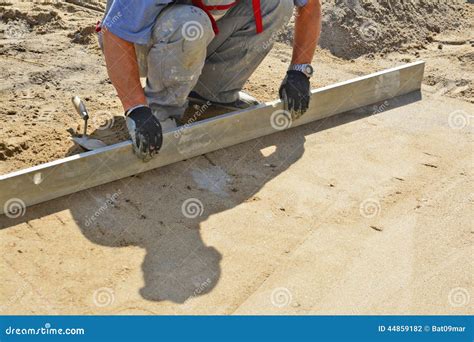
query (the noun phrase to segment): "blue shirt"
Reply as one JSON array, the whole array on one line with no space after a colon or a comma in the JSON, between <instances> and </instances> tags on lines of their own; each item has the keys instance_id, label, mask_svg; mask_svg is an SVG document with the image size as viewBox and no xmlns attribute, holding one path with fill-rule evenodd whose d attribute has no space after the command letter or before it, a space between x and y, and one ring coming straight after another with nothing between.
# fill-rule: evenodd
<instances>
[{"instance_id":1,"label":"blue shirt","mask_svg":"<svg viewBox=\"0 0 474 342\"><path fill-rule=\"evenodd\" d=\"M115 35L127 41L139 44L147 44L150 40L154 24L159 14L168 4L173 2L173 0L112 0L112 3L102 23L102 27L109 30ZM304 6L308 0L294 0L295 6Z\"/></svg>"},{"instance_id":2,"label":"blue shirt","mask_svg":"<svg viewBox=\"0 0 474 342\"><path fill-rule=\"evenodd\" d=\"M108 30L117 36L127 41L139 44L147 44L150 39L153 26L158 16L167 4L171 3L173 0L113 0L112 4L109 9L102 23L102 27Z\"/></svg>"}]
</instances>

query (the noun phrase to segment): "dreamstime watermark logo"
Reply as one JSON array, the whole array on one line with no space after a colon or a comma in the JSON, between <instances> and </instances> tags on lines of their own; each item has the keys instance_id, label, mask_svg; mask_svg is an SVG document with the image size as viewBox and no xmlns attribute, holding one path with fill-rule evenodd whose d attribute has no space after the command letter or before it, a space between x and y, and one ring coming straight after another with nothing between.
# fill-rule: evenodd
<instances>
[{"instance_id":1,"label":"dreamstime watermark logo","mask_svg":"<svg viewBox=\"0 0 474 342\"><path fill-rule=\"evenodd\" d=\"M111 27L115 25L118 21L122 19L123 15L119 10L111 19L108 15L106 18L106 20L102 23L101 24L101 29L102 31L107 30Z\"/></svg>"},{"instance_id":2,"label":"dreamstime watermark logo","mask_svg":"<svg viewBox=\"0 0 474 342\"><path fill-rule=\"evenodd\" d=\"M289 111L283 110L278 110L274 112L273 112L271 116L270 121L272 127L277 130L284 130L290 128L292 124L292 117Z\"/></svg>"},{"instance_id":3,"label":"dreamstime watermark logo","mask_svg":"<svg viewBox=\"0 0 474 342\"><path fill-rule=\"evenodd\" d=\"M208 278L203 281L199 281L197 280L193 281L194 290L192 295L187 298L186 301L186 302L191 299L199 296L205 292L209 287L212 283L211 279L209 278Z\"/></svg>"},{"instance_id":4,"label":"dreamstime watermark logo","mask_svg":"<svg viewBox=\"0 0 474 342\"><path fill-rule=\"evenodd\" d=\"M199 22L195 21L190 21L188 22L187 22L183 25L181 33L185 40L190 41L194 41L202 38L204 34L204 29L202 25Z\"/></svg>"},{"instance_id":5,"label":"dreamstime watermark logo","mask_svg":"<svg viewBox=\"0 0 474 342\"><path fill-rule=\"evenodd\" d=\"M198 199L196 198L189 198L183 202L181 209L184 216L191 219L193 218L197 218L198 216L202 216L204 209L203 203Z\"/></svg>"},{"instance_id":6,"label":"dreamstime watermark logo","mask_svg":"<svg viewBox=\"0 0 474 342\"><path fill-rule=\"evenodd\" d=\"M113 127L115 121L115 117L114 116L111 112L105 111L99 111L92 118L92 123L94 128L98 130L105 130L109 129Z\"/></svg>"},{"instance_id":7,"label":"dreamstime watermark logo","mask_svg":"<svg viewBox=\"0 0 474 342\"><path fill-rule=\"evenodd\" d=\"M365 200L361 203L359 207L359 211L362 216L366 218L373 218L380 214L381 208L380 202L378 200L371 198Z\"/></svg>"},{"instance_id":8,"label":"dreamstime watermark logo","mask_svg":"<svg viewBox=\"0 0 474 342\"><path fill-rule=\"evenodd\" d=\"M184 125L180 126L179 126L178 130L176 130L174 134L175 138L179 138L183 133L183 131L196 121L211 107L212 103L208 101L204 104L199 106L199 108L195 111L193 115Z\"/></svg>"},{"instance_id":9,"label":"dreamstime watermark logo","mask_svg":"<svg viewBox=\"0 0 474 342\"><path fill-rule=\"evenodd\" d=\"M111 305L112 305L115 300L115 297L113 289L105 287L96 290L93 294L93 301L96 306L101 307L105 307Z\"/></svg>"},{"instance_id":10,"label":"dreamstime watermark logo","mask_svg":"<svg viewBox=\"0 0 474 342\"><path fill-rule=\"evenodd\" d=\"M470 295L469 291L465 288L457 287L458 288L453 288L449 293L448 298L449 304L454 307L462 307L468 305L470 302Z\"/></svg>"},{"instance_id":11,"label":"dreamstime watermark logo","mask_svg":"<svg viewBox=\"0 0 474 342\"><path fill-rule=\"evenodd\" d=\"M44 326L37 327L31 326L26 328L24 327L18 327L10 326L4 330L6 335L21 336L35 336L55 335L53 336L62 335L85 335L85 328L60 328L52 327L51 323L44 323Z\"/></svg>"},{"instance_id":12,"label":"dreamstime watermark logo","mask_svg":"<svg viewBox=\"0 0 474 342\"><path fill-rule=\"evenodd\" d=\"M111 195L107 195L107 199L104 202L94 213L94 214L87 218L86 218L85 222L85 226L88 227L92 225L96 220L99 217L105 212L109 209L109 207L114 205L117 201L118 197L122 194L122 190L118 190L117 192Z\"/></svg>"},{"instance_id":13,"label":"dreamstime watermark logo","mask_svg":"<svg viewBox=\"0 0 474 342\"><path fill-rule=\"evenodd\" d=\"M19 20L15 21L12 21L8 22L7 26L4 32L5 37L6 39L15 40L20 40L24 39L29 32L29 27L28 25L25 21Z\"/></svg>"},{"instance_id":14,"label":"dreamstime watermark logo","mask_svg":"<svg viewBox=\"0 0 474 342\"><path fill-rule=\"evenodd\" d=\"M461 130L465 128L470 124L470 120L472 116L465 112L461 110L458 110L451 113L450 114L448 120L449 125L452 129Z\"/></svg>"},{"instance_id":15,"label":"dreamstime watermark logo","mask_svg":"<svg viewBox=\"0 0 474 342\"><path fill-rule=\"evenodd\" d=\"M389 105L389 103L388 101L384 101L382 104L376 105L373 106L373 111L372 115L376 115L384 112L388 109Z\"/></svg>"},{"instance_id":16,"label":"dreamstime watermark logo","mask_svg":"<svg viewBox=\"0 0 474 342\"><path fill-rule=\"evenodd\" d=\"M274 289L271 294L271 301L272 305L276 307L281 308L288 306L292 301L292 294L288 288L280 287Z\"/></svg>"},{"instance_id":17,"label":"dreamstime watermark logo","mask_svg":"<svg viewBox=\"0 0 474 342\"><path fill-rule=\"evenodd\" d=\"M191 308L191 300L205 293L210 286L212 285L212 280L209 278L207 278L203 281L195 278L201 278L199 277L193 277L192 282L194 287L194 291L193 292L190 296L186 298L185 302L183 305L183 309L186 310Z\"/></svg>"},{"instance_id":18,"label":"dreamstime watermark logo","mask_svg":"<svg viewBox=\"0 0 474 342\"><path fill-rule=\"evenodd\" d=\"M21 216L24 216L26 212L26 205L24 201L18 198L10 198L4 205L4 206L3 210L6 216L10 218L17 218Z\"/></svg>"},{"instance_id":19,"label":"dreamstime watermark logo","mask_svg":"<svg viewBox=\"0 0 474 342\"><path fill-rule=\"evenodd\" d=\"M379 27L378 26L375 22L371 21L366 21L359 27L359 31L363 39L367 41L371 41L375 40L379 37L380 33Z\"/></svg>"}]
</instances>

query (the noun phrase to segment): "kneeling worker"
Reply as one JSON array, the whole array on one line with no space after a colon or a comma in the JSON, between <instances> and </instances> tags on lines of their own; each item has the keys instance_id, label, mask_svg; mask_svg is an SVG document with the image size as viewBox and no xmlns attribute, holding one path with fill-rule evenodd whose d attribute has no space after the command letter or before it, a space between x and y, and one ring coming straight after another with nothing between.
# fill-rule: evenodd
<instances>
[{"instance_id":1,"label":"kneeling worker","mask_svg":"<svg viewBox=\"0 0 474 342\"><path fill-rule=\"evenodd\" d=\"M176 127L176 120L183 116L189 97L237 108L245 108L257 104L257 100L241 91L244 85L271 49L276 36L291 17L295 6L297 10L292 61L280 89L280 96L294 119L300 116L308 109L310 94L310 78L313 72L311 63L320 34L321 18L320 0L109 0L105 17L101 25L104 52L109 76L124 107L127 126L132 139L135 153L144 160L148 160L158 153L162 144L162 132ZM142 88L139 76L146 77L146 87Z\"/></svg>"}]
</instances>

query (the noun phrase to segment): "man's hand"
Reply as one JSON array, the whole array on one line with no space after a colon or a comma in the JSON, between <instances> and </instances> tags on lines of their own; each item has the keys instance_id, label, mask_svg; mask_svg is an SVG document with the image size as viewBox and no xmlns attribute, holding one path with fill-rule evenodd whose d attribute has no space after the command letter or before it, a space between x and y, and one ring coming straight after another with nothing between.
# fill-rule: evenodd
<instances>
[{"instance_id":1,"label":"man's hand","mask_svg":"<svg viewBox=\"0 0 474 342\"><path fill-rule=\"evenodd\" d=\"M145 161L149 160L158 153L163 143L162 130L159 120L152 114L151 108L144 106L133 109L126 117L126 124L133 143L133 148L136 155Z\"/></svg>"},{"instance_id":2,"label":"man's hand","mask_svg":"<svg viewBox=\"0 0 474 342\"><path fill-rule=\"evenodd\" d=\"M295 120L302 116L307 110L309 106L310 96L310 82L308 77L303 72L290 70L287 74L280 88L279 93L284 105L284 109L290 113L293 120Z\"/></svg>"}]
</instances>

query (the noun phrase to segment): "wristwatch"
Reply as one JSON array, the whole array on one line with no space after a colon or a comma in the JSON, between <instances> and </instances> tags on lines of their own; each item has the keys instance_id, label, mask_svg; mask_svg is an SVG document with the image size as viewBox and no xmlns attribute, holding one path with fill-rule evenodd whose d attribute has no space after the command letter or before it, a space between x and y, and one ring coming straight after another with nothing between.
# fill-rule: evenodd
<instances>
[{"instance_id":1,"label":"wristwatch","mask_svg":"<svg viewBox=\"0 0 474 342\"><path fill-rule=\"evenodd\" d=\"M309 78L311 78L314 72L314 71L313 67L309 64L291 64L288 70L297 71L299 71L303 73Z\"/></svg>"}]
</instances>

